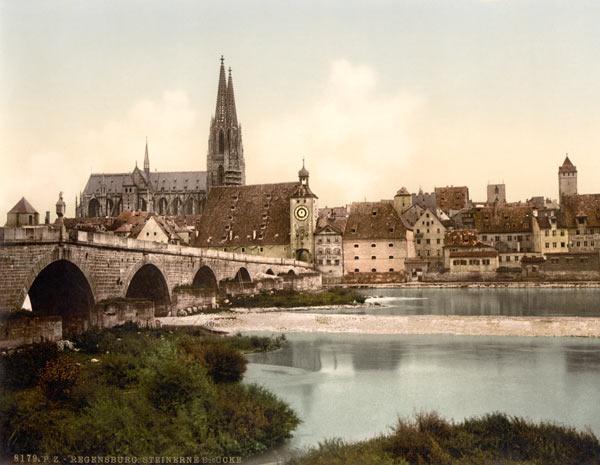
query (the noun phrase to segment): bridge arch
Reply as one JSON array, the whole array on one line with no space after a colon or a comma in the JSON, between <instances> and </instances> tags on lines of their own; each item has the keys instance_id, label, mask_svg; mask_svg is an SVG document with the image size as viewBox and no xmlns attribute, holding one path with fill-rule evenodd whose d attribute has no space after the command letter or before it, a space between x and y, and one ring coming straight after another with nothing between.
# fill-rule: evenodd
<instances>
[{"instance_id":1,"label":"bridge arch","mask_svg":"<svg viewBox=\"0 0 600 465\"><path fill-rule=\"evenodd\" d=\"M195 274L192 282L192 286L197 288L204 289L213 290L215 294L218 290L218 281L214 272L209 266L203 265L198 270Z\"/></svg>"},{"instance_id":2,"label":"bridge arch","mask_svg":"<svg viewBox=\"0 0 600 465\"><path fill-rule=\"evenodd\" d=\"M169 310L170 300L169 288L165 277L162 271L153 263L145 262L138 267L133 275L128 282L125 295L126 298L132 298L150 300L154 303L156 316L166 316Z\"/></svg>"},{"instance_id":3,"label":"bridge arch","mask_svg":"<svg viewBox=\"0 0 600 465\"><path fill-rule=\"evenodd\" d=\"M63 322L63 334L67 335L85 328L90 319L95 303L94 293L90 281L83 270L74 262L60 258L52 261L41 268L25 289L25 296L29 296L32 311L38 314L60 316Z\"/></svg>"},{"instance_id":4,"label":"bridge arch","mask_svg":"<svg viewBox=\"0 0 600 465\"><path fill-rule=\"evenodd\" d=\"M251 277L246 267L240 267L237 272L234 278L235 281L239 283L251 283L252 281Z\"/></svg>"}]
</instances>

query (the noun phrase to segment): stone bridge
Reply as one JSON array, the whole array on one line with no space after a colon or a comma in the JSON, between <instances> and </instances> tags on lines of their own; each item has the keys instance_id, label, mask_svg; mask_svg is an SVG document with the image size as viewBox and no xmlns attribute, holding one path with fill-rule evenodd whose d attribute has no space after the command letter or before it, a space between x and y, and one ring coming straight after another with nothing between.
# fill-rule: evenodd
<instances>
[{"instance_id":1,"label":"stone bridge","mask_svg":"<svg viewBox=\"0 0 600 465\"><path fill-rule=\"evenodd\" d=\"M156 316L171 314L183 301L190 305L214 304L217 294L232 294L260 288L262 282L271 287L312 288L321 286L321 277L309 264L289 259L281 259L225 252L123 238L111 234L58 230L40 228L0 228L0 315L21 309L28 295L33 314L61 316L64 325L68 315L89 321L84 326L103 326L96 315L112 303L135 302L152 302Z\"/></svg>"}]
</instances>

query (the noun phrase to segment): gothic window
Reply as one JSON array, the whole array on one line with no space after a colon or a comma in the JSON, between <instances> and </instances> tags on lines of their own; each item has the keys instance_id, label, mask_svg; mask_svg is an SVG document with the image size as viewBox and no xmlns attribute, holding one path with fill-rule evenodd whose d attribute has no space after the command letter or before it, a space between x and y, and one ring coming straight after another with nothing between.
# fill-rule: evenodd
<instances>
[{"instance_id":1,"label":"gothic window","mask_svg":"<svg viewBox=\"0 0 600 465\"><path fill-rule=\"evenodd\" d=\"M223 154L225 150L225 139L223 131L219 131L218 146L218 152L219 154Z\"/></svg>"},{"instance_id":2,"label":"gothic window","mask_svg":"<svg viewBox=\"0 0 600 465\"><path fill-rule=\"evenodd\" d=\"M179 198L176 197L173 202L172 207L172 212L174 215L178 215L179 213L180 207L180 203Z\"/></svg>"},{"instance_id":3,"label":"gothic window","mask_svg":"<svg viewBox=\"0 0 600 465\"><path fill-rule=\"evenodd\" d=\"M192 215L194 212L194 202L192 198L190 198L186 201L185 206L185 214L190 215Z\"/></svg>"},{"instance_id":4,"label":"gothic window","mask_svg":"<svg viewBox=\"0 0 600 465\"><path fill-rule=\"evenodd\" d=\"M140 201L140 210L143 211L147 211L147 203L145 199L143 198L141 198Z\"/></svg>"},{"instance_id":5,"label":"gothic window","mask_svg":"<svg viewBox=\"0 0 600 465\"><path fill-rule=\"evenodd\" d=\"M162 197L159 201L158 206L159 214L162 215L166 215L167 213L167 202L166 198Z\"/></svg>"},{"instance_id":6,"label":"gothic window","mask_svg":"<svg viewBox=\"0 0 600 465\"><path fill-rule=\"evenodd\" d=\"M217 184L220 185L224 184L224 169L222 165L219 165L218 169Z\"/></svg>"},{"instance_id":7,"label":"gothic window","mask_svg":"<svg viewBox=\"0 0 600 465\"><path fill-rule=\"evenodd\" d=\"M88 208L88 216L91 217L99 217L100 215L100 204L98 200L94 198L89 201Z\"/></svg>"}]
</instances>

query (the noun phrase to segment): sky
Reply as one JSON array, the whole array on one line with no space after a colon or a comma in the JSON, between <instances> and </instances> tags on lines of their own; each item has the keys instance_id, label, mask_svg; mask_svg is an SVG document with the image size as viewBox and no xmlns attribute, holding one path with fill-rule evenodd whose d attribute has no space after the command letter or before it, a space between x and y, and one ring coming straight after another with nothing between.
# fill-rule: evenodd
<instances>
[{"instance_id":1,"label":"sky","mask_svg":"<svg viewBox=\"0 0 600 465\"><path fill-rule=\"evenodd\" d=\"M484 200L487 183L506 182L509 202L540 195L557 198L557 170L567 152L579 171L579 192L600 192L600 58L600 2L593 0L327 0L315 1L255 0L225 1L87 0L18 1L0 0L0 221L23 195L41 212L53 210L59 191L63 191L69 216L91 172L128 172L143 161L145 138L149 141L151 170L205 170L209 125L216 101L219 56L232 68L238 116L242 126L248 184L294 181L304 158L320 206L341 205L355 201L391 198L400 187L431 192L435 186L468 185L473 200Z\"/></svg>"}]
</instances>

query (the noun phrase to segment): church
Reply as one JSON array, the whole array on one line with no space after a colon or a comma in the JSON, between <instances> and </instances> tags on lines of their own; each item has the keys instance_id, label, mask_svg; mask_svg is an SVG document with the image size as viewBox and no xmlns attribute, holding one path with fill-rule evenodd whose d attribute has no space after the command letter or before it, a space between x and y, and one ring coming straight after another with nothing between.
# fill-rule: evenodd
<instances>
[{"instance_id":1,"label":"church","mask_svg":"<svg viewBox=\"0 0 600 465\"><path fill-rule=\"evenodd\" d=\"M215 114L211 120L207 156L207 171L179 171L171 172L151 171L148 144L146 140L143 170L136 165L131 173L95 173L91 174L76 204L76 217L114 217L125 211L145 211L167 216L196 215L202 213L209 189L218 186L245 186L245 163L242 142L241 125L238 124L231 68L226 76L224 58L221 57Z\"/></svg>"}]
</instances>

